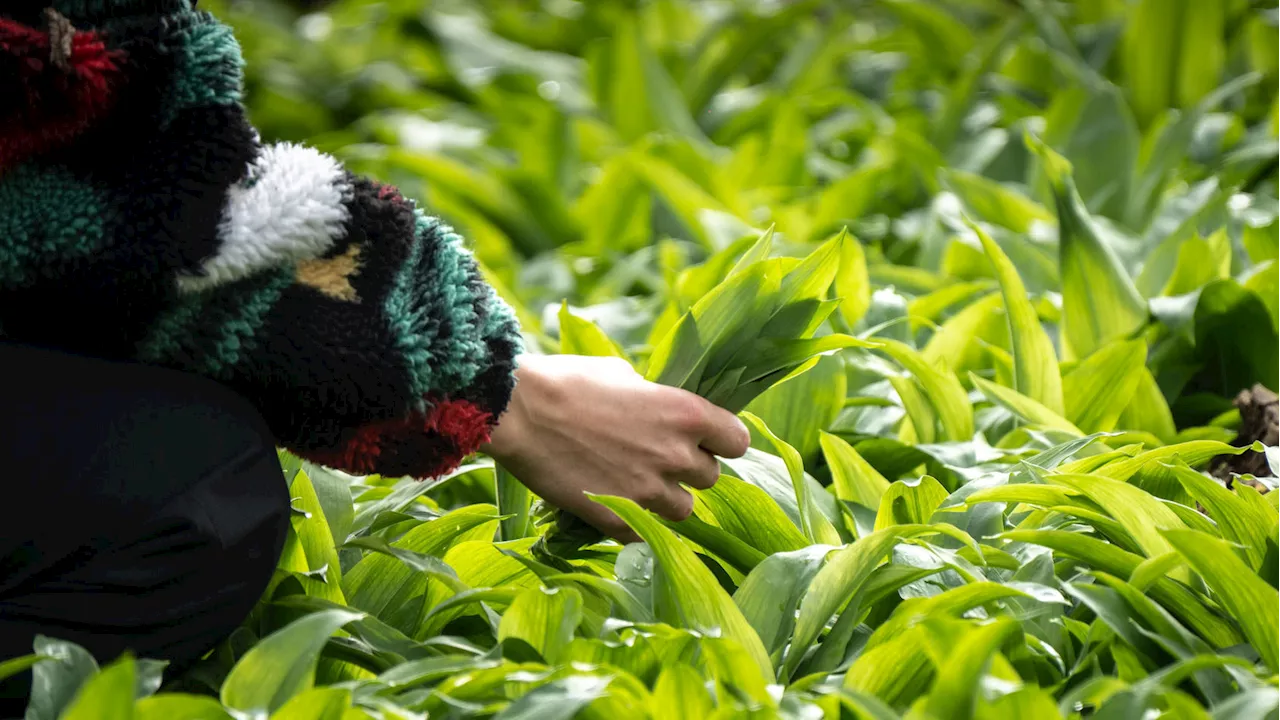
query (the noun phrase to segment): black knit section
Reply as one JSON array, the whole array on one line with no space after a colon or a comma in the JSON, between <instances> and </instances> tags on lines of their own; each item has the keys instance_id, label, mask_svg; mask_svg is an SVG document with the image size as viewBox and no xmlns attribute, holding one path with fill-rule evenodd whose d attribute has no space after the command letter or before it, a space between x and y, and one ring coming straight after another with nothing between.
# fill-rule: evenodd
<instances>
[{"instance_id":1,"label":"black knit section","mask_svg":"<svg viewBox=\"0 0 1280 720\"><path fill-rule=\"evenodd\" d=\"M96 296L102 324L87 329L96 342L120 348L141 337L159 310L175 298L171 279L175 270L194 274L202 261L215 253L219 245L218 228L229 187L238 180L258 153L253 133L239 106L196 108L178 114L168 130L134 144L132 161L97 164L91 176L99 186L111 188L111 205L119 209L106 225L112 244L108 249L68 268L67 283Z\"/></svg>"},{"instance_id":2,"label":"black knit section","mask_svg":"<svg viewBox=\"0 0 1280 720\"><path fill-rule=\"evenodd\" d=\"M184 111L177 115L167 131L135 147L136 159L133 163L115 165L110 177L98 180L116 190L121 209L120 253L129 255L130 264L196 273L202 261L214 255L219 245L218 230L229 188L241 179L258 152L253 131L239 106L214 106Z\"/></svg>"},{"instance_id":3,"label":"black knit section","mask_svg":"<svg viewBox=\"0 0 1280 720\"><path fill-rule=\"evenodd\" d=\"M515 386L514 376L515 364L513 358L519 349L516 343L506 338L486 338L491 360L459 397L473 402L494 414L495 418L504 411L509 403Z\"/></svg>"},{"instance_id":4,"label":"black knit section","mask_svg":"<svg viewBox=\"0 0 1280 720\"><path fill-rule=\"evenodd\" d=\"M506 333L484 338L489 361L460 396L497 415L507 407L514 387L515 356L519 348L514 340ZM473 269L467 284L474 297L473 307L479 319L478 323L482 328L492 310L496 295L483 279L477 269ZM511 333L516 331L512 326Z\"/></svg>"},{"instance_id":5,"label":"black knit section","mask_svg":"<svg viewBox=\"0 0 1280 720\"><path fill-rule=\"evenodd\" d=\"M192 9L197 4L191 0L4 0L0 5L0 16L8 17L23 23L37 27L42 27L44 8L53 7L70 20L79 28L92 27L116 20L181 13Z\"/></svg>"},{"instance_id":6,"label":"black knit section","mask_svg":"<svg viewBox=\"0 0 1280 720\"><path fill-rule=\"evenodd\" d=\"M383 445L378 460L380 474L391 477L412 476L422 475L424 468L432 468L439 464L442 457L456 456L459 451L451 438L432 432L399 442L392 441Z\"/></svg>"},{"instance_id":7,"label":"black knit section","mask_svg":"<svg viewBox=\"0 0 1280 720\"><path fill-rule=\"evenodd\" d=\"M352 285L364 304L376 298L379 308L400 269L408 259L412 250L414 221L412 207L397 194L384 196L381 185L365 177L360 177L348 172L344 180L354 189L351 198L345 203L350 216L345 226L345 237L334 245L326 257L334 257L344 254L352 244L359 246L361 270L352 280Z\"/></svg>"},{"instance_id":8,"label":"black knit section","mask_svg":"<svg viewBox=\"0 0 1280 720\"><path fill-rule=\"evenodd\" d=\"M355 303L339 300L300 284L289 287L268 316L259 341L242 363L243 390L254 398L280 440L298 449L331 449L343 443L344 430L377 421L404 417L410 409L409 377L402 363L395 361L399 353L382 311L387 294L410 253L414 222L412 210L399 196L380 197L378 184L348 175L355 192L346 204L350 214L346 234L326 257L342 255L353 245L359 248L357 272L349 279L358 299ZM262 382L263 378L278 378L280 383Z\"/></svg>"}]
</instances>

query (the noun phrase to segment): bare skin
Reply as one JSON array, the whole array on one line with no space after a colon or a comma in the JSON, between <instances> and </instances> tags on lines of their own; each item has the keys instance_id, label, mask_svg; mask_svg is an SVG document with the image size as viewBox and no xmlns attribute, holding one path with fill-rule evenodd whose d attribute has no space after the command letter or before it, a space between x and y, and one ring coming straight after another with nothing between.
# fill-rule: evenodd
<instances>
[{"instance_id":1,"label":"bare skin","mask_svg":"<svg viewBox=\"0 0 1280 720\"><path fill-rule=\"evenodd\" d=\"M509 407L496 426L491 441L483 449L547 502L571 513L622 542L639 540L626 524L611 511L588 498L583 492L626 497L670 520L681 521L692 513L693 498L681 485L702 489L711 488L719 477L719 457L740 458L749 447L749 431L738 417L690 392L645 381L625 360L566 355L548 356L524 355L519 360L516 389Z\"/></svg>"}]
</instances>

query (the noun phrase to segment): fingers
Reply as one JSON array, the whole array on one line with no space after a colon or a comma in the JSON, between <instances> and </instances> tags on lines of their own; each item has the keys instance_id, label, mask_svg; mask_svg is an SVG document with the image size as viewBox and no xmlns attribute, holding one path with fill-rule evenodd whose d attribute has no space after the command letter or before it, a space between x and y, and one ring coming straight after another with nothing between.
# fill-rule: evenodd
<instances>
[{"instance_id":1,"label":"fingers","mask_svg":"<svg viewBox=\"0 0 1280 720\"><path fill-rule=\"evenodd\" d=\"M743 457L750 444L750 435L744 423L735 414L709 403L705 403L704 420L700 428L700 446L716 456L731 458Z\"/></svg>"},{"instance_id":2,"label":"fingers","mask_svg":"<svg viewBox=\"0 0 1280 720\"><path fill-rule=\"evenodd\" d=\"M700 490L707 490L714 486L720 475L720 464L718 459L704 448L694 448L690 454L689 459L679 471L672 474L672 480Z\"/></svg>"},{"instance_id":3,"label":"fingers","mask_svg":"<svg viewBox=\"0 0 1280 720\"><path fill-rule=\"evenodd\" d=\"M649 509L666 519L677 522L682 521L692 514L694 503L692 495L677 485L670 484L667 490L650 500L648 504Z\"/></svg>"},{"instance_id":4,"label":"fingers","mask_svg":"<svg viewBox=\"0 0 1280 720\"><path fill-rule=\"evenodd\" d=\"M743 456L750 445L750 434L745 425L736 415L688 391L669 388L662 388L672 424L679 432L693 436L695 442L715 456L734 458Z\"/></svg>"}]
</instances>

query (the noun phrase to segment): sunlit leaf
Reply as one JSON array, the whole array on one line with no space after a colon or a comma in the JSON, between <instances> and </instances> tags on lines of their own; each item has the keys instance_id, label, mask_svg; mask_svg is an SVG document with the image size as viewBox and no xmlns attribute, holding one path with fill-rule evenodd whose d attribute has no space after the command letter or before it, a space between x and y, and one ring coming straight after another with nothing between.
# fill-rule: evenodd
<instances>
[{"instance_id":1,"label":"sunlit leaf","mask_svg":"<svg viewBox=\"0 0 1280 720\"><path fill-rule=\"evenodd\" d=\"M1028 136L1028 144L1039 156L1053 187L1059 223L1060 262L1062 270L1063 320L1066 342L1071 352L1070 357L1084 357L1111 340L1127 338L1146 322L1147 308L1116 254L1102 237L1096 223L1085 208L1075 188L1069 163L1042 143Z\"/></svg>"},{"instance_id":2,"label":"sunlit leaf","mask_svg":"<svg viewBox=\"0 0 1280 720\"><path fill-rule=\"evenodd\" d=\"M246 713L275 711L293 697L313 687L315 667L321 650L332 634L340 628L363 617L361 613L333 610L327 610L305 616L265 638L236 663L222 686L220 700L226 706Z\"/></svg>"},{"instance_id":3,"label":"sunlit leaf","mask_svg":"<svg viewBox=\"0 0 1280 720\"><path fill-rule=\"evenodd\" d=\"M1026 290L1012 263L995 242L977 225L970 223L970 227L978 236L999 280L1012 342L1012 352L1014 360L1014 389L1058 413L1062 413L1064 389L1052 343L1040 324L1039 317L1027 296Z\"/></svg>"},{"instance_id":4,"label":"sunlit leaf","mask_svg":"<svg viewBox=\"0 0 1280 720\"><path fill-rule=\"evenodd\" d=\"M650 545L655 557L654 597L658 618L675 626L714 634L721 633L740 642L764 677L773 677L772 665L758 635L710 572L678 538L632 501L617 497L593 496L594 500L614 511L625 521Z\"/></svg>"}]
</instances>

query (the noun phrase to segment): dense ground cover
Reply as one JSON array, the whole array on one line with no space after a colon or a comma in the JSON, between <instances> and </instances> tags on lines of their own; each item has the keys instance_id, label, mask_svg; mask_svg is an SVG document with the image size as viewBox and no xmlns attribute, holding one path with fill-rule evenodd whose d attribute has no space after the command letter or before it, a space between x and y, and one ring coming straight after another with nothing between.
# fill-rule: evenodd
<instances>
[{"instance_id":1,"label":"dense ground cover","mask_svg":"<svg viewBox=\"0 0 1280 720\"><path fill-rule=\"evenodd\" d=\"M295 501L294 529L272 588L246 624L199 669L160 691L161 666L127 659L100 670L80 649L49 639L0 672L33 662L39 680L29 717L515 718L1276 718L1280 641L1275 411L1265 400L1277 387L1277 6L1244 0L898 0L763 2L623 1L338 2L310 14L282 3L220 1L210 8L236 26L247 57L248 100L264 137L307 141L427 202L470 240L487 274L518 310L532 351L622 355L655 380L683 386L747 415L755 440L683 523L663 523L627 501L602 497L648 542L619 548L550 513L485 457L436 482L346 477L281 456Z\"/></svg>"}]
</instances>

